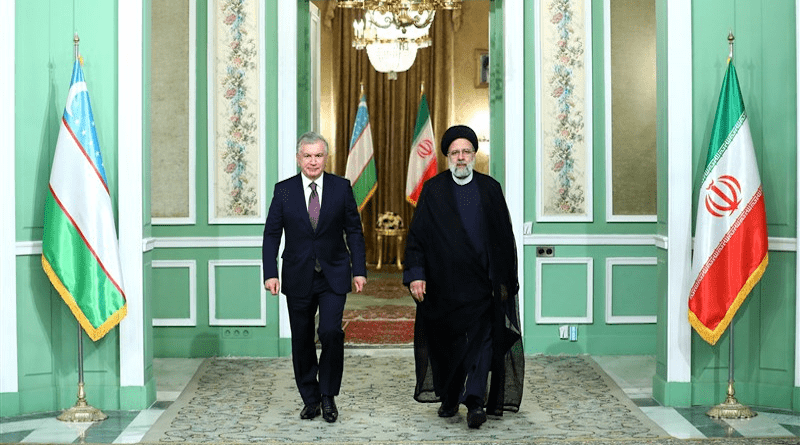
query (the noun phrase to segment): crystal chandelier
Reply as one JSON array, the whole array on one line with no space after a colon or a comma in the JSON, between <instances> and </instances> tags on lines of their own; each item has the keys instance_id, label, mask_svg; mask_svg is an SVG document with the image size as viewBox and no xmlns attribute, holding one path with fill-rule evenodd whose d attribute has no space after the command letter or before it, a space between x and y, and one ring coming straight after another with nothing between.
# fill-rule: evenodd
<instances>
[{"instance_id":1,"label":"crystal chandelier","mask_svg":"<svg viewBox=\"0 0 800 445\"><path fill-rule=\"evenodd\" d=\"M407 71L415 61L417 49L428 47L433 43L428 33L437 9L461 9L461 0L352 0L348 1L340 0L336 6L343 8L361 9L364 17L353 21L354 35L352 45L357 49L366 49L369 60L378 72L388 73L389 79L393 80L397 78L397 72Z\"/></svg>"}]
</instances>

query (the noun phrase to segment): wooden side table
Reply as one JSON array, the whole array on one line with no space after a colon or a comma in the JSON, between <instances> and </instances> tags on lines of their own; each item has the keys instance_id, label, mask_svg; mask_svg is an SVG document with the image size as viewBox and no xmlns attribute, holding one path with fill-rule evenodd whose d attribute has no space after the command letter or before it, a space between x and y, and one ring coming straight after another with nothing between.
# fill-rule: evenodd
<instances>
[{"instance_id":1,"label":"wooden side table","mask_svg":"<svg viewBox=\"0 0 800 445\"><path fill-rule=\"evenodd\" d=\"M389 229L375 228L377 239L378 257L376 269L381 269L382 265L384 242L384 238L386 238L387 247L390 243L390 240L394 240L396 247L396 252L397 260L396 264L398 269L402 271L402 258L403 240L405 232L405 228Z\"/></svg>"}]
</instances>

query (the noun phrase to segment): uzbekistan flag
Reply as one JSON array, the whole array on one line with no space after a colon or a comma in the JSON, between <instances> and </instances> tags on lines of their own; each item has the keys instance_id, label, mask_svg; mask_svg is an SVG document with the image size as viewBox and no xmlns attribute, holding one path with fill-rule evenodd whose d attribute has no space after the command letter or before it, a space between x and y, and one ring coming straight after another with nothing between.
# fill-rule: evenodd
<instances>
[{"instance_id":1,"label":"uzbekistan flag","mask_svg":"<svg viewBox=\"0 0 800 445\"><path fill-rule=\"evenodd\" d=\"M749 293L762 276L768 263L768 241L764 198L747 116L733 63L729 61L716 112L698 203L692 271L695 278L689 297L689 321L701 337L712 345L716 343Z\"/></svg>"},{"instance_id":2,"label":"uzbekistan flag","mask_svg":"<svg viewBox=\"0 0 800 445\"><path fill-rule=\"evenodd\" d=\"M360 212L375 192L377 185L377 181L372 138L366 101L366 95L362 94L360 99L350 145L345 176L351 183L358 208Z\"/></svg>"},{"instance_id":3,"label":"uzbekistan flag","mask_svg":"<svg viewBox=\"0 0 800 445\"><path fill-rule=\"evenodd\" d=\"M420 194L425 181L437 174L437 158L434 140L435 140L426 97L423 93L421 100L416 121L414 136L414 140L412 145L408 167L406 190L406 200L413 205L416 206Z\"/></svg>"},{"instance_id":4,"label":"uzbekistan flag","mask_svg":"<svg viewBox=\"0 0 800 445\"><path fill-rule=\"evenodd\" d=\"M124 294L114 216L87 88L80 62L75 60L70 87L60 127L45 204L42 263L45 272L53 285L90 338L95 341L99 339L120 322L127 312L126 300Z\"/></svg>"}]
</instances>

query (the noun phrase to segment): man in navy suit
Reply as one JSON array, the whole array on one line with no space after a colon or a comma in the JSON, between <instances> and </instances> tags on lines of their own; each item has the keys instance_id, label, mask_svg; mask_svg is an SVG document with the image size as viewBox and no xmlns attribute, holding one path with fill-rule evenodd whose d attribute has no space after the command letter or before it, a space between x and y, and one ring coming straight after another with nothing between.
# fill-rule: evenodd
<instances>
[{"instance_id":1,"label":"man in navy suit","mask_svg":"<svg viewBox=\"0 0 800 445\"><path fill-rule=\"evenodd\" d=\"M325 421L335 422L339 414L333 397L339 393L343 373L344 333L342 329L342 318L347 294L354 287L356 292L361 292L366 282L365 245L360 218L350 182L344 178L324 172L328 154L328 143L322 136L310 131L299 138L296 157L301 173L276 184L265 225L262 249L265 288L276 296L281 289L277 268L277 258L282 232L285 236L282 272L283 292L286 296L292 335L292 356L295 378L304 406L299 417L311 420L322 412ZM321 356L317 359L314 330L317 309L319 313L318 335L321 345Z\"/></svg>"}]
</instances>

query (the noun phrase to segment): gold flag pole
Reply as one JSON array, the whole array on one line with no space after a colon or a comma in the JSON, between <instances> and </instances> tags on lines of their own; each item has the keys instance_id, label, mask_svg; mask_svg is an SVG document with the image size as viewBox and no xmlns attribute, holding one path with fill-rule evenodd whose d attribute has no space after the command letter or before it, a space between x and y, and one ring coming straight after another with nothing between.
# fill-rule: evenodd
<instances>
[{"instance_id":1,"label":"gold flag pole","mask_svg":"<svg viewBox=\"0 0 800 445\"><path fill-rule=\"evenodd\" d=\"M108 416L98 409L93 407L86 402L83 373L83 330L78 322L78 385L77 402L73 407L66 410L60 415L56 419L67 422L92 422L105 420ZM79 47L79 38L77 33L74 34L74 52L76 60L80 60Z\"/></svg>"},{"instance_id":2,"label":"gold flag pole","mask_svg":"<svg viewBox=\"0 0 800 445\"><path fill-rule=\"evenodd\" d=\"M734 419L741 418L751 418L758 415L748 407L739 403L735 397L734 382L734 323L732 319L729 325L729 376L726 400L712 408L705 415L714 418ZM729 61L733 60L733 45L734 37L731 30L729 32L728 38L729 46Z\"/></svg>"},{"instance_id":3,"label":"gold flag pole","mask_svg":"<svg viewBox=\"0 0 800 445\"><path fill-rule=\"evenodd\" d=\"M360 81L360 86L359 103L361 97L364 96L365 92L365 85L363 80ZM362 214L363 212L360 208L359 211L359 219L361 220L362 230L362 236L365 232L365 227L363 218ZM348 156L349 158L349 154L348 152ZM350 148L349 146L348 149Z\"/></svg>"}]
</instances>

